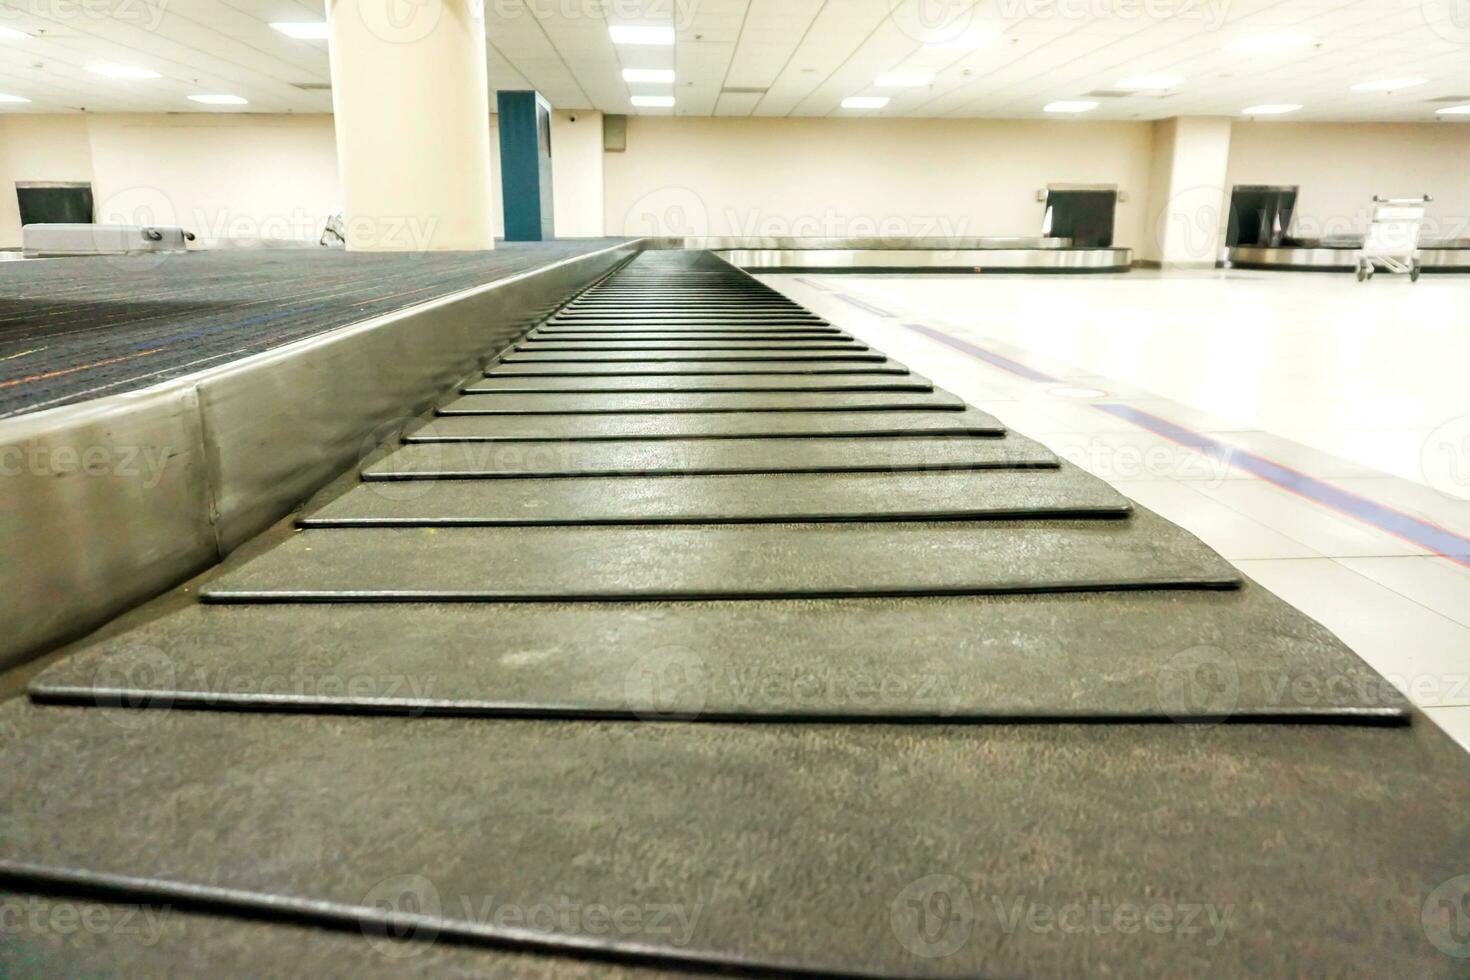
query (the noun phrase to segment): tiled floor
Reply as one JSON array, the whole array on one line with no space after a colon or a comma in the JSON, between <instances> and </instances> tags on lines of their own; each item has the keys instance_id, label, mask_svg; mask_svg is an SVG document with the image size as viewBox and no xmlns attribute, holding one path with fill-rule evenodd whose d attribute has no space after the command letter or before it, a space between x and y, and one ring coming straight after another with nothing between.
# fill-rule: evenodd
<instances>
[{"instance_id":1,"label":"tiled floor","mask_svg":"<svg viewBox=\"0 0 1470 980\"><path fill-rule=\"evenodd\" d=\"M1118 487L1140 503L1193 531L1254 578L1329 627L1462 744L1470 749L1470 544L1441 555L1386 531L1369 517L1344 513L1094 407L1122 403L1465 537L1470 537L1470 387L1464 380L1470 345L1462 311L1470 298L1470 279L1427 277L1415 286L1397 279L1358 285L1350 276L1254 273L1140 274L1120 276L1058 277L1011 276L768 276L766 281ZM1049 379L1031 380L972 353L976 349L1009 359ZM935 340L927 331L940 331L972 352Z\"/></svg>"}]
</instances>

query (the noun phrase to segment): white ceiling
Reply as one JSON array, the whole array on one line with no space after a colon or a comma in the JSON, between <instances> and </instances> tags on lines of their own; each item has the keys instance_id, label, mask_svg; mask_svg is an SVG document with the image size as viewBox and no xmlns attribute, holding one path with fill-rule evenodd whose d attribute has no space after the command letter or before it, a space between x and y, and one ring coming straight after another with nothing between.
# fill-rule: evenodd
<instances>
[{"instance_id":1,"label":"white ceiling","mask_svg":"<svg viewBox=\"0 0 1470 980\"><path fill-rule=\"evenodd\" d=\"M678 115L979 117L1034 118L1052 100L1082 98L1130 76L1165 73L1185 76L1185 82L1167 96L1102 97L1089 119L1148 119L1191 114L1234 114L1261 103L1303 103L1287 120L1430 121L1447 96L1470 96L1470 0L697 0L485 0L491 88L537 88L557 108L668 115L671 110L634 109L629 95L676 93ZM329 82L326 42L290 40L267 26L272 21L320 21L323 4L306 0L0 0L0 24L34 35L26 39L0 38L0 93L29 97L30 104L0 105L2 111L220 111L186 101L189 94L235 94L250 99L246 112L330 112L330 93L296 87ZM679 32L675 47L614 47L606 31L609 22L672 25ZM1280 54L1245 57L1224 50L1233 40L1281 32L1308 33L1317 45ZM1000 31L1000 39L979 50L953 50L924 43L963 30ZM98 62L125 63L161 72L161 79L115 82L85 70ZM878 74L896 70L932 71L932 86L883 91L872 84ZM1411 75L1429 78L1427 85L1391 94L1352 93L1353 83ZM629 85L620 78L623 67L674 67L675 85ZM878 111L842 110L844 96L891 94L890 106Z\"/></svg>"}]
</instances>

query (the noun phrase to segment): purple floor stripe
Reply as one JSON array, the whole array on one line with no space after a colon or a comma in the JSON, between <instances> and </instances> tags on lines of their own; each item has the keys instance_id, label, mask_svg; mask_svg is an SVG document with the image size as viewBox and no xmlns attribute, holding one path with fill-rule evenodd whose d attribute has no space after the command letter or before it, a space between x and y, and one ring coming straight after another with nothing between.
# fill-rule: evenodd
<instances>
[{"instance_id":1,"label":"purple floor stripe","mask_svg":"<svg viewBox=\"0 0 1470 980\"><path fill-rule=\"evenodd\" d=\"M922 324L906 323L905 327L960 351L1031 381L1047 383L1058 383L1062 380L1045 374L1004 356L983 349Z\"/></svg>"},{"instance_id":2,"label":"purple floor stripe","mask_svg":"<svg viewBox=\"0 0 1470 980\"><path fill-rule=\"evenodd\" d=\"M851 296L840 293L835 293L834 297L862 310L878 317L891 319L896 315Z\"/></svg>"},{"instance_id":3,"label":"purple floor stripe","mask_svg":"<svg viewBox=\"0 0 1470 980\"><path fill-rule=\"evenodd\" d=\"M1257 455L1234 447L1154 415L1123 404L1099 404L1094 407L1265 480L1324 506L1337 511L1445 557L1470 567L1470 538L1350 492Z\"/></svg>"}]
</instances>

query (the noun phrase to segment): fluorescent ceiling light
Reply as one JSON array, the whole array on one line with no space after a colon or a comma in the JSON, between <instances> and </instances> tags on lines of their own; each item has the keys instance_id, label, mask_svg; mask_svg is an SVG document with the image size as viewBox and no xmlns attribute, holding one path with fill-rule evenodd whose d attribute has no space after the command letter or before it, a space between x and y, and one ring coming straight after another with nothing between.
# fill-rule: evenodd
<instances>
[{"instance_id":1,"label":"fluorescent ceiling light","mask_svg":"<svg viewBox=\"0 0 1470 980\"><path fill-rule=\"evenodd\" d=\"M871 97L857 96L844 98L841 103L841 107L847 109L880 109L886 106L891 101L889 97Z\"/></svg>"},{"instance_id":2,"label":"fluorescent ceiling light","mask_svg":"<svg viewBox=\"0 0 1470 980\"><path fill-rule=\"evenodd\" d=\"M294 39L307 40L323 40L328 38L328 25L324 22L273 22L269 25L277 31Z\"/></svg>"},{"instance_id":3,"label":"fluorescent ceiling light","mask_svg":"<svg viewBox=\"0 0 1470 980\"><path fill-rule=\"evenodd\" d=\"M22 31L6 26L0 25L0 39L30 39L32 35Z\"/></svg>"},{"instance_id":4,"label":"fluorescent ceiling light","mask_svg":"<svg viewBox=\"0 0 1470 980\"><path fill-rule=\"evenodd\" d=\"M1400 78L1398 79L1386 79L1359 83L1351 86L1351 91L1362 92L1391 92L1415 87L1428 83L1428 78Z\"/></svg>"},{"instance_id":5,"label":"fluorescent ceiling light","mask_svg":"<svg viewBox=\"0 0 1470 980\"><path fill-rule=\"evenodd\" d=\"M639 107L671 107L675 105L675 97L664 95L635 95L630 98L633 105Z\"/></svg>"},{"instance_id":6,"label":"fluorescent ceiling light","mask_svg":"<svg viewBox=\"0 0 1470 980\"><path fill-rule=\"evenodd\" d=\"M1053 102L1044 106L1044 111L1050 113L1063 113L1074 114L1088 112L1098 107L1099 103L1095 101L1083 100L1062 100Z\"/></svg>"},{"instance_id":7,"label":"fluorescent ceiling light","mask_svg":"<svg viewBox=\"0 0 1470 980\"><path fill-rule=\"evenodd\" d=\"M625 81L639 83L673 83L675 79L675 71L671 69L652 69L624 68L621 75Z\"/></svg>"},{"instance_id":8,"label":"fluorescent ceiling light","mask_svg":"<svg viewBox=\"0 0 1470 980\"><path fill-rule=\"evenodd\" d=\"M1437 110L1437 114L1442 115L1470 115L1470 104L1465 104L1456 106L1444 108Z\"/></svg>"},{"instance_id":9,"label":"fluorescent ceiling light","mask_svg":"<svg viewBox=\"0 0 1470 980\"><path fill-rule=\"evenodd\" d=\"M951 38L943 38L925 42L926 47L934 49L975 50L988 46L1001 36L1000 32L981 30L970 30L961 33Z\"/></svg>"},{"instance_id":10,"label":"fluorescent ceiling light","mask_svg":"<svg viewBox=\"0 0 1470 980\"><path fill-rule=\"evenodd\" d=\"M609 25L609 32L613 43L628 45L673 45L675 41L675 30L671 27L627 26L621 25Z\"/></svg>"},{"instance_id":11,"label":"fluorescent ceiling light","mask_svg":"<svg viewBox=\"0 0 1470 980\"><path fill-rule=\"evenodd\" d=\"M1294 112L1304 108L1299 104L1264 104L1243 109L1241 114L1250 116L1263 115L1276 115Z\"/></svg>"},{"instance_id":12,"label":"fluorescent ceiling light","mask_svg":"<svg viewBox=\"0 0 1470 980\"><path fill-rule=\"evenodd\" d=\"M211 105L247 105L249 101L241 96L220 94L188 95L189 100L202 104Z\"/></svg>"},{"instance_id":13,"label":"fluorescent ceiling light","mask_svg":"<svg viewBox=\"0 0 1470 980\"><path fill-rule=\"evenodd\" d=\"M154 79L162 77L159 73L134 66L113 64L88 66L88 71L110 78L130 80L143 79Z\"/></svg>"},{"instance_id":14,"label":"fluorescent ceiling light","mask_svg":"<svg viewBox=\"0 0 1470 980\"><path fill-rule=\"evenodd\" d=\"M1268 54L1299 49L1312 46L1317 42L1312 36L1299 33L1278 33L1245 38L1227 44L1225 50L1231 53L1246 55Z\"/></svg>"},{"instance_id":15,"label":"fluorescent ceiling light","mask_svg":"<svg viewBox=\"0 0 1470 980\"><path fill-rule=\"evenodd\" d=\"M1157 91L1170 89L1182 84L1185 80L1183 76L1164 74L1144 75L1127 78L1118 82L1115 87L1120 90L1131 91Z\"/></svg>"},{"instance_id":16,"label":"fluorescent ceiling light","mask_svg":"<svg viewBox=\"0 0 1470 980\"><path fill-rule=\"evenodd\" d=\"M32 101L27 98L19 96L6 94L0 94L0 103L14 104L23 103L28 103Z\"/></svg>"}]
</instances>

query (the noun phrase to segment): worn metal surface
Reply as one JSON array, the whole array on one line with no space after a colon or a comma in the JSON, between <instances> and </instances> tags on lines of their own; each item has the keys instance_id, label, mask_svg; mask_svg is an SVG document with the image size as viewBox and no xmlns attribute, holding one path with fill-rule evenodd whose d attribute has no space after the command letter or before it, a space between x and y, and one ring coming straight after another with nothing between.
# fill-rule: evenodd
<instances>
[{"instance_id":1,"label":"worn metal surface","mask_svg":"<svg viewBox=\"0 0 1470 980\"><path fill-rule=\"evenodd\" d=\"M570 476L809 472L930 472L950 469L1055 468L1060 464L1054 454L1036 442L1011 434L1001 437L767 439L763 438L557 441L536 443L466 442L411 442L364 466L362 476L365 481Z\"/></svg>"},{"instance_id":2,"label":"worn metal surface","mask_svg":"<svg viewBox=\"0 0 1470 980\"><path fill-rule=\"evenodd\" d=\"M1155 588L1235 588L1242 580L1232 566L1181 529L1139 508L1127 521L998 521L981 523L842 525L811 524L411 529L359 528L303 531L262 556L211 581L203 596L209 601L365 601L453 599L472 601L607 600L671 598L969 594Z\"/></svg>"},{"instance_id":3,"label":"worn metal surface","mask_svg":"<svg viewBox=\"0 0 1470 980\"><path fill-rule=\"evenodd\" d=\"M848 412L963 412L967 405L955 396L939 392L765 392L719 391L715 392L594 393L566 392L530 394L489 393L464 395L441 407L436 414L443 416L470 415L645 415L693 413Z\"/></svg>"},{"instance_id":4,"label":"worn metal surface","mask_svg":"<svg viewBox=\"0 0 1470 980\"><path fill-rule=\"evenodd\" d=\"M974 409L915 412L894 411L725 413L509 416L475 415L441 417L407 437L407 441L466 440L563 440L733 438L801 438L831 436L1001 436L1006 430L994 417Z\"/></svg>"},{"instance_id":5,"label":"worn metal surface","mask_svg":"<svg viewBox=\"0 0 1470 980\"><path fill-rule=\"evenodd\" d=\"M1397 690L1324 629L1253 583L1237 591L734 602L595 604L447 604L323 606L200 606L188 595L174 595L136 612L34 679L32 693L49 701L161 709L255 707L295 710L333 707L385 712L529 715L600 714L651 718L675 713L691 720L792 718L1002 720L1111 719L1260 722L1273 718L1408 724L1408 705Z\"/></svg>"},{"instance_id":6,"label":"worn metal surface","mask_svg":"<svg viewBox=\"0 0 1470 980\"><path fill-rule=\"evenodd\" d=\"M956 470L909 473L800 473L639 477L635 476L547 479L453 480L421 481L410 486L366 482L301 517L300 526L480 526L778 522L1013 519L1028 517L1121 517L1130 513L1129 501L1105 484L1068 463L1060 469Z\"/></svg>"},{"instance_id":7,"label":"worn metal surface","mask_svg":"<svg viewBox=\"0 0 1470 980\"><path fill-rule=\"evenodd\" d=\"M1431 724L1395 729L1300 726L778 726L364 718L38 708L14 702L0 708L0 767L8 777L0 801L0 866L12 880L63 877L178 905L193 898L501 941L669 956L668 962L727 962L905 976L1463 976L1463 962L1438 950L1426 936L1424 912L1436 888L1464 873L1470 760ZM627 905L675 914L632 916L616 932L561 917L510 923L480 911L487 907ZM953 899L958 930L938 929L917 914L936 893ZM1032 907L1099 927L1029 928ZM1146 928L1144 915L1167 916L1168 929Z\"/></svg>"},{"instance_id":8,"label":"worn metal surface","mask_svg":"<svg viewBox=\"0 0 1470 980\"><path fill-rule=\"evenodd\" d=\"M278 519L360 456L374 425L423 411L478 364L563 300L639 251L630 242L315 336L145 390L31 414L0 423L0 462L4 467L0 507L9 554L25 557L0 563L0 610L8 627L0 638L0 667L9 666L92 629L113 615L198 571Z\"/></svg>"}]
</instances>

